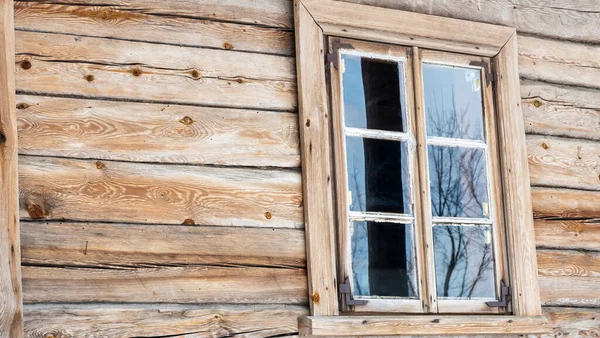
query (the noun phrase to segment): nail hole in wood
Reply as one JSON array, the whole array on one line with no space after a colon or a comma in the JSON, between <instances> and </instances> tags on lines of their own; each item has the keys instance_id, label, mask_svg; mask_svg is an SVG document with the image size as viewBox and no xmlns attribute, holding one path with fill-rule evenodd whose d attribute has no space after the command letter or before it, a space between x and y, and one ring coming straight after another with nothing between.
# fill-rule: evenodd
<instances>
[{"instance_id":1,"label":"nail hole in wood","mask_svg":"<svg viewBox=\"0 0 600 338\"><path fill-rule=\"evenodd\" d=\"M31 62L29 60L25 60L21 62L20 65L22 69L27 70L31 68L32 66Z\"/></svg>"}]
</instances>

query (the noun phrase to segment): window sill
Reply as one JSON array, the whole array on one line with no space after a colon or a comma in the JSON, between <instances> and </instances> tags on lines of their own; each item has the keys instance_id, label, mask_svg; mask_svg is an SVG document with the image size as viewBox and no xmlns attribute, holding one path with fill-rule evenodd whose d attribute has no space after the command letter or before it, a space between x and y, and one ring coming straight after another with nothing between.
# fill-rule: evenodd
<instances>
[{"instance_id":1,"label":"window sill","mask_svg":"<svg viewBox=\"0 0 600 338\"><path fill-rule=\"evenodd\" d=\"M309 316L300 318L299 322L300 336L375 336L398 335L438 335L511 334L545 334L553 332L547 325L547 319L543 316L521 317L516 316L474 315L406 315L404 316Z\"/></svg>"}]
</instances>

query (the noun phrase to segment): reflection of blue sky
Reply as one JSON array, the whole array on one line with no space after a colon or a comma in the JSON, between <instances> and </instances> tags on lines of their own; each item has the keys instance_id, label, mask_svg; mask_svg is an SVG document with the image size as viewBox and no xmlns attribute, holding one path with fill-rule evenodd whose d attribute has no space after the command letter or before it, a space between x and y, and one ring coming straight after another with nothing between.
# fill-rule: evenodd
<instances>
[{"instance_id":1,"label":"reflection of blue sky","mask_svg":"<svg viewBox=\"0 0 600 338\"><path fill-rule=\"evenodd\" d=\"M444 66L423 63L423 72L425 106L427 117L427 136L436 136L483 140L483 114L480 70L475 69Z\"/></svg>"},{"instance_id":2,"label":"reflection of blue sky","mask_svg":"<svg viewBox=\"0 0 600 338\"><path fill-rule=\"evenodd\" d=\"M362 79L361 58L362 57L353 55L343 54L343 56L345 71L343 75L343 91L345 118L345 125L349 127L366 128L366 122L365 99Z\"/></svg>"}]
</instances>

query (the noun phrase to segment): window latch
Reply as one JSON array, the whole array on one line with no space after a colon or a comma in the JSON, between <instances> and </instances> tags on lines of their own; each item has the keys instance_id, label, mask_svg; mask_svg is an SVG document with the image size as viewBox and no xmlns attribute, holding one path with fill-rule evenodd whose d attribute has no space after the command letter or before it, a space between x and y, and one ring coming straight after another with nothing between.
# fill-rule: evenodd
<instances>
[{"instance_id":1,"label":"window latch","mask_svg":"<svg viewBox=\"0 0 600 338\"><path fill-rule=\"evenodd\" d=\"M499 301L495 301L487 302L486 303L488 307L507 307L509 302L511 301L511 288L505 285L504 281L501 281L501 292L500 299Z\"/></svg>"},{"instance_id":2,"label":"window latch","mask_svg":"<svg viewBox=\"0 0 600 338\"><path fill-rule=\"evenodd\" d=\"M483 69L486 79L486 85L489 86L495 79L494 73L491 70L489 63L485 62L475 61L471 61L468 65L480 67Z\"/></svg>"},{"instance_id":3,"label":"window latch","mask_svg":"<svg viewBox=\"0 0 600 338\"><path fill-rule=\"evenodd\" d=\"M365 305L369 302L366 300L356 300L354 299L352 294L350 282L348 277L346 277L343 284L339 284L339 286L338 290L341 296L346 298L345 299L346 306Z\"/></svg>"}]
</instances>

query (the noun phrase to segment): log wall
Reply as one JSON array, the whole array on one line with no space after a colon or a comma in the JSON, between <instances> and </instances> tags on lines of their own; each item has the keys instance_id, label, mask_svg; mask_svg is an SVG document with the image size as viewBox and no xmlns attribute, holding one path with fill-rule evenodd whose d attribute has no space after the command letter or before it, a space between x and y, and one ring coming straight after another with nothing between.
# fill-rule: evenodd
<instances>
[{"instance_id":1,"label":"log wall","mask_svg":"<svg viewBox=\"0 0 600 338\"><path fill-rule=\"evenodd\" d=\"M292 2L288 0L183 0L167 2L156 0L34 0L15 3L21 235L25 332L28 337L77 337L164 336L217 337L242 336L263 337L297 335L297 317L308 313L298 130ZM600 334L600 89L600 6L591 1L551 1L543 6L528 0L440 1L346 0L452 17L515 26L519 31L521 86L528 144L542 301L557 336L592 336Z\"/></svg>"}]
</instances>

